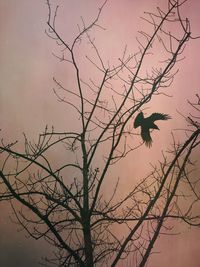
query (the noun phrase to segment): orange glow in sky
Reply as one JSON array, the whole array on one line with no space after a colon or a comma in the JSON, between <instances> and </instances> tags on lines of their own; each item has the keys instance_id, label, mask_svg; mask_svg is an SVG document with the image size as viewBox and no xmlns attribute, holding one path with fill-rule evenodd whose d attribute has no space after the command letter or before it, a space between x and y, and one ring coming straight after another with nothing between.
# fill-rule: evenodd
<instances>
[{"instance_id":1,"label":"orange glow in sky","mask_svg":"<svg viewBox=\"0 0 200 267\"><path fill-rule=\"evenodd\" d=\"M0 30L1 34L0 51L0 122L1 136L8 140L21 139L23 131L33 140L44 129L46 125L53 126L60 131L65 129L67 125L75 126L74 118L69 116L69 110L57 101L56 97L52 90L54 86L52 77L57 77L69 86L73 86L70 69L51 54L59 51L57 45L45 33L48 12L45 0L23 0L19 1L11 0L0 0ZM148 114L156 111L172 115L172 120L160 124L161 131L166 132L161 136L159 131L153 133L154 144L149 151L144 147L137 151L137 157L128 154L127 159L119 163L119 167L111 173L113 177L117 175L122 177L120 184L122 194L128 190L133 181L132 171L136 180L145 176L150 169L150 159L154 164L161 157L161 153L170 143L172 129L186 128L186 123L178 112L187 116L189 112L187 99L194 100L196 93L200 93L200 79L199 70L200 55L199 51L200 39L190 42L184 52L185 59L177 64L179 71L167 92L171 97L160 96L155 98L144 113ZM158 6L165 8L167 1L151 0L109 0L103 12L100 23L106 30L97 29L94 34L99 45L99 49L104 57L114 64L122 54L125 45L130 53L134 53L138 46L135 38L140 30L146 27L140 17L144 15L143 11L152 11ZM0 204L1 213L0 220L0 266L5 267L25 266L38 267L37 262L40 256L44 256L48 249L43 242L38 242L24 238L24 232L17 233L16 226L9 221L10 210L7 205ZM200 257L199 253L200 241L200 235L199 231L188 232L183 226L176 225L176 232L184 232L184 235L162 237L156 246L156 251L161 251L160 255L153 256L148 266L153 267L166 266L181 267L200 267ZM90 0L74 0L62 1L55 1L60 5L57 22L60 32L66 36L66 40L70 42L77 30L77 23L81 23L80 15L86 23L95 17L99 5L104 1ZM188 0L181 12L191 20L191 28L194 36L200 35L200 0ZM91 69L84 65L85 73L82 75L87 76ZM183 133L179 131L174 131L178 138L183 138ZM85 50L78 53L81 61L85 56ZM156 58L160 58L159 50ZM90 73L96 77L96 73Z\"/></svg>"}]
</instances>

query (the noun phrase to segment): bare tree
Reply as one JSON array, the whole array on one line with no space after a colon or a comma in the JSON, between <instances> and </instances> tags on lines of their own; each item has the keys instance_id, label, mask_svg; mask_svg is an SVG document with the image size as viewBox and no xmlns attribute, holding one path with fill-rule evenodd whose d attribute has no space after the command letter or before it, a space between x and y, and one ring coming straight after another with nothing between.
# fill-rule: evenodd
<instances>
[{"instance_id":1,"label":"bare tree","mask_svg":"<svg viewBox=\"0 0 200 267\"><path fill-rule=\"evenodd\" d=\"M169 153L163 156L163 161L157 166L153 166L152 172L137 184L122 198L118 197L118 181L113 187L109 197L104 196L103 187L109 175L110 167L126 157L128 153L133 153L143 145L138 139L133 126L133 118L150 103L154 95L166 94L166 88L170 86L176 74L175 64L181 59L186 43L192 38L189 20L181 17L180 8L187 1L169 0L167 10L157 9L157 13L147 13L144 19L151 27L150 33L140 31L141 38L137 38L138 46L138 52L129 55L125 48L117 66L112 66L103 59L92 35L93 30L101 28L99 21L103 9L107 1L100 7L97 15L91 24L86 25L83 20L78 33L71 43L67 43L56 27L59 6L55 7L47 0L48 13L47 34L51 39L55 40L60 48L60 53L55 55L59 60L63 61L71 67L77 84L73 89L65 87L58 79L54 78L55 86L54 92L58 100L70 107L74 118L78 124L78 130L73 130L73 124L64 132L60 132L46 128L44 132L40 134L37 142L30 142L24 134L24 151L18 151L16 142L6 143L2 140L0 148L2 160L0 175L1 179L0 201L10 201L18 223L35 239L43 238L56 249L54 256L47 260L48 264L59 266L117 266L121 262L131 258L133 265L140 267L145 266L152 252L155 243L162 230L171 233L167 223L175 219L183 221L190 225L199 226L200 220L200 214L194 214L194 206L199 203L199 196L195 189L199 180L191 181L189 175L192 167L191 156L194 149L199 146L199 114L195 120L191 115L187 119L193 127L187 134L185 141L180 144L173 139L173 145ZM87 63L93 67L98 75L98 79L93 79L91 73L84 77L77 53L85 39L93 53L88 52L86 57ZM154 56L157 49L164 50L165 59L161 58L162 62L148 70L146 64L150 56ZM64 156L61 161L52 160L51 154L58 151ZM182 184L187 184L190 195L182 193ZM189 199L189 205L183 209L181 204L184 199ZM169 32L167 27L174 23L174 32ZM189 103L199 111L199 103ZM116 234L116 227L123 234Z\"/></svg>"}]
</instances>

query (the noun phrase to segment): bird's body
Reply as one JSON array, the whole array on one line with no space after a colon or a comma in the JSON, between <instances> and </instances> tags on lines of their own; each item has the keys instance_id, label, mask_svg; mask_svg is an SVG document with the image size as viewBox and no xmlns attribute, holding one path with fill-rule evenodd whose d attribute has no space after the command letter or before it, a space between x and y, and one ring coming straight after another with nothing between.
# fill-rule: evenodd
<instances>
[{"instance_id":1,"label":"bird's body","mask_svg":"<svg viewBox=\"0 0 200 267\"><path fill-rule=\"evenodd\" d=\"M134 122L134 128L141 127L141 136L146 145L146 146L150 147L152 144L152 139L150 133L150 129L155 129L159 130L158 126L155 124L153 123L157 120L167 120L171 118L169 115L160 113L154 113L148 117L146 118L144 118L143 112L140 112L137 116Z\"/></svg>"}]
</instances>

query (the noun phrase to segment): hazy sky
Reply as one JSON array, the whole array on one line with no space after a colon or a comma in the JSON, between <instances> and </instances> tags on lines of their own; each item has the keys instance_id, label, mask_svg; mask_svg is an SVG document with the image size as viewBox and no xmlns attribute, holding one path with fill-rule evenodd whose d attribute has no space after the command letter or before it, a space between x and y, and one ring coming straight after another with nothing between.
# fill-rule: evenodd
<instances>
[{"instance_id":1,"label":"hazy sky","mask_svg":"<svg viewBox=\"0 0 200 267\"><path fill-rule=\"evenodd\" d=\"M48 38L45 32L48 12L45 0L0 0L0 31L1 35L0 50L0 120L1 136L13 139L20 138L22 132L26 132L31 138L35 138L44 128L46 124L53 125L61 130L65 129L64 122L73 123L73 118L66 118L66 108L58 103L52 91L53 85L52 76L60 77L67 82L70 77L68 70L51 54L59 50L54 41ZM169 136L172 129L185 127L184 119L178 115L177 110L187 115L188 111L187 99L195 100L194 94L200 93L200 80L199 69L200 55L199 51L200 40L190 42L185 51L185 60L179 63L179 71L173 84L168 91L174 97L156 99L151 110L169 113L174 117L165 128L166 134L158 138L158 132L154 135L157 140L151 150L146 152L146 158L151 157L155 162L161 155L156 151L166 148L166 143L170 142ZM101 20L102 26L106 28L106 38L100 38L99 45L105 57L111 60L117 59L123 50L125 44L132 53L137 46L135 39L138 30L142 29L144 22L140 19L144 11L153 11L156 6L160 5L165 7L167 0L110 0L104 10ZM43 243L40 244L34 241L24 238L24 233L16 233L16 226L10 223L8 217L10 213L8 208L0 204L1 211L0 222L0 266L5 267L25 266L36 267L40 255L44 256L47 249ZM200 262L199 248L200 244L200 232L190 234L185 230L184 238L178 236L165 238L159 245L158 250L166 250L165 255L157 256L150 267L166 266L181 267L197 267ZM86 23L91 20L97 12L97 8L103 2L96 0L62 0L56 1L60 6L58 17L58 25L69 41L73 36L82 15ZM200 0L188 0L183 12L191 21L191 26L194 36L200 34ZM130 156L126 163L126 170L130 172L133 165ZM121 185L124 190L129 186L128 180ZM135 164L143 164L143 159L141 158ZM144 150L138 151L138 157Z\"/></svg>"}]
</instances>

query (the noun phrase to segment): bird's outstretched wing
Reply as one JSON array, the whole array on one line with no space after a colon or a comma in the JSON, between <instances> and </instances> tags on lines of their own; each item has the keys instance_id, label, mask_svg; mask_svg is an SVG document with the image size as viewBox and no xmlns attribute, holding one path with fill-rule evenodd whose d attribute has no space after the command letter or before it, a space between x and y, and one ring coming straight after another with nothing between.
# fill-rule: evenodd
<instances>
[{"instance_id":1,"label":"bird's outstretched wing","mask_svg":"<svg viewBox=\"0 0 200 267\"><path fill-rule=\"evenodd\" d=\"M144 141L146 146L149 147L151 147L152 143L152 139L150 135L150 129L145 127L142 127L141 130L141 136L143 140Z\"/></svg>"},{"instance_id":2,"label":"bird's outstretched wing","mask_svg":"<svg viewBox=\"0 0 200 267\"><path fill-rule=\"evenodd\" d=\"M135 119L134 124L134 128L136 128L142 125L143 121L144 121L144 117L142 112L140 112Z\"/></svg>"},{"instance_id":3,"label":"bird's outstretched wing","mask_svg":"<svg viewBox=\"0 0 200 267\"><path fill-rule=\"evenodd\" d=\"M171 116L167 115L169 114L157 113L152 113L152 115L148 118L152 120L152 121L161 120L166 120L171 119Z\"/></svg>"}]
</instances>

